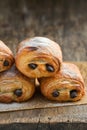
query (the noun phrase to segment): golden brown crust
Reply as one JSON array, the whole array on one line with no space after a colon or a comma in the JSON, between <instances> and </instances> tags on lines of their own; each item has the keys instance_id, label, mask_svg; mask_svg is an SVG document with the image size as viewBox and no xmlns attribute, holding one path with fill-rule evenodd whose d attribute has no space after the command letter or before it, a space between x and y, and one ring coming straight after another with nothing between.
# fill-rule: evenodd
<instances>
[{"instance_id":1,"label":"golden brown crust","mask_svg":"<svg viewBox=\"0 0 87 130\"><path fill-rule=\"evenodd\" d=\"M0 42L0 72L7 70L13 65L14 61L14 57L11 50L1 41Z\"/></svg>"},{"instance_id":2,"label":"golden brown crust","mask_svg":"<svg viewBox=\"0 0 87 130\"><path fill-rule=\"evenodd\" d=\"M84 82L79 70L77 66L73 64L69 63L63 63L62 66L61 71L54 76L55 77L43 78L39 79L41 86L41 91L43 95L47 98L51 100L54 100L59 102L72 101L76 101L81 99L85 92L84 87Z\"/></svg>"},{"instance_id":3,"label":"golden brown crust","mask_svg":"<svg viewBox=\"0 0 87 130\"><path fill-rule=\"evenodd\" d=\"M31 98L33 95L35 91L35 84L33 79L30 79L25 76L18 71L14 65L10 70L0 73L0 102L8 103L14 101L18 102L22 102L27 100Z\"/></svg>"},{"instance_id":4,"label":"golden brown crust","mask_svg":"<svg viewBox=\"0 0 87 130\"><path fill-rule=\"evenodd\" d=\"M58 44L47 38L41 37L33 37L35 38L27 39L25 40L20 43L18 49L15 60L16 60L16 65L19 70L24 74L29 77L36 78L44 77L48 77L53 75L60 70L61 65L62 61L62 53L60 48ZM38 66L34 69L32 69L27 65L32 64L32 63L36 65ZM46 64L49 65L47 64L51 65L51 70L52 72L47 71L46 66ZM53 69L55 70L52 70Z\"/></svg>"}]
</instances>

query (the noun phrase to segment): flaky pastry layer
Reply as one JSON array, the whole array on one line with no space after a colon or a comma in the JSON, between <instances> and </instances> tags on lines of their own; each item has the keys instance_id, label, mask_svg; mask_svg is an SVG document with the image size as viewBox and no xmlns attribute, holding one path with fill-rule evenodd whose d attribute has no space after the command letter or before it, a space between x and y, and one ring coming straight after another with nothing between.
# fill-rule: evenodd
<instances>
[{"instance_id":1,"label":"flaky pastry layer","mask_svg":"<svg viewBox=\"0 0 87 130\"><path fill-rule=\"evenodd\" d=\"M35 38L27 39L25 40L20 43L18 48L15 60L16 60L16 65L19 70L25 75L31 78L31 77L33 78L48 77L53 75L60 70L62 61L62 53L60 48L58 44L47 38L41 37L33 37Z\"/></svg>"},{"instance_id":2,"label":"flaky pastry layer","mask_svg":"<svg viewBox=\"0 0 87 130\"><path fill-rule=\"evenodd\" d=\"M85 93L84 82L80 72L78 68L78 67L73 64L69 63L63 63L62 67L60 72L55 75L54 77L44 78L39 79L40 83L40 85L41 91L44 96L50 100L54 100L60 102L72 101L76 101L81 99Z\"/></svg>"},{"instance_id":3,"label":"flaky pastry layer","mask_svg":"<svg viewBox=\"0 0 87 130\"><path fill-rule=\"evenodd\" d=\"M15 66L13 66L10 70L0 73L0 102L8 103L11 102L15 101L16 102L22 102L30 99L33 95L35 91L35 87L34 80L30 79L26 77L17 70Z\"/></svg>"},{"instance_id":4,"label":"flaky pastry layer","mask_svg":"<svg viewBox=\"0 0 87 130\"><path fill-rule=\"evenodd\" d=\"M1 41L0 42L0 72L7 70L10 68L11 68L12 64L13 66L14 61L14 57L11 50Z\"/></svg>"}]
</instances>

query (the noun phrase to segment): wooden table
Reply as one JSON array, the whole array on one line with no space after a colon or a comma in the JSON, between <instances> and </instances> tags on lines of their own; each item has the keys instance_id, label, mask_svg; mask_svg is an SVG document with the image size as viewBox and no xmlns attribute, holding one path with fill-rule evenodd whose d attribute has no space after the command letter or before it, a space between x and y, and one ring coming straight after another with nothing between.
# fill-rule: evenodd
<instances>
[{"instance_id":1,"label":"wooden table","mask_svg":"<svg viewBox=\"0 0 87 130\"><path fill-rule=\"evenodd\" d=\"M59 43L62 48L63 54L63 59L69 61L87 61L87 1L85 0L52 0L43 0L45 1L37 0L5 0L5 2L2 0L0 2L0 39L2 40L13 50L14 54L16 53L16 49L19 42L27 37L40 36L44 36L52 39ZM25 129L32 130L63 130L64 128L67 130L69 129L72 130L74 129L77 130L87 129L87 105L83 105L79 106L72 106L56 108L47 108L43 109L27 110L22 111L8 112L0 113L0 129L7 130L16 130L14 129L23 130L27 130Z\"/></svg>"}]
</instances>

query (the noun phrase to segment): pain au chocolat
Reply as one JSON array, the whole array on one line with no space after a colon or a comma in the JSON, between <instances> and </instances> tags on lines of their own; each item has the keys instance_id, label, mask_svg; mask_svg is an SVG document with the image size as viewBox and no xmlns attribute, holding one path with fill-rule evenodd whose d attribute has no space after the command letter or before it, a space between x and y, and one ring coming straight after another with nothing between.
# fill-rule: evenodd
<instances>
[{"instance_id":1,"label":"pain au chocolat","mask_svg":"<svg viewBox=\"0 0 87 130\"><path fill-rule=\"evenodd\" d=\"M30 99L33 95L35 91L35 89L34 80L32 79L30 79L25 76L18 71L15 66L11 66L13 67L8 70L1 73L0 74L0 102L6 103L15 102L13 101L18 102L22 102L27 100Z\"/></svg>"},{"instance_id":2,"label":"pain au chocolat","mask_svg":"<svg viewBox=\"0 0 87 130\"><path fill-rule=\"evenodd\" d=\"M39 79L40 83L41 91L44 96L50 100L52 100L60 102L75 101L80 100L83 96L85 92L84 87L84 82L80 72L77 66L71 63L64 63L63 62L62 67L59 73L57 73L54 77L44 78Z\"/></svg>"},{"instance_id":3,"label":"pain au chocolat","mask_svg":"<svg viewBox=\"0 0 87 130\"><path fill-rule=\"evenodd\" d=\"M53 41L47 38L41 37L35 37L33 38L27 39L21 42L19 45L15 59L16 63L16 67L25 75L28 77L33 78L47 77L55 75L55 73L56 73L60 70L62 61L62 53L59 45Z\"/></svg>"},{"instance_id":4,"label":"pain au chocolat","mask_svg":"<svg viewBox=\"0 0 87 130\"><path fill-rule=\"evenodd\" d=\"M1 41L0 42L0 72L7 70L12 66L14 62L14 58L11 50Z\"/></svg>"}]
</instances>

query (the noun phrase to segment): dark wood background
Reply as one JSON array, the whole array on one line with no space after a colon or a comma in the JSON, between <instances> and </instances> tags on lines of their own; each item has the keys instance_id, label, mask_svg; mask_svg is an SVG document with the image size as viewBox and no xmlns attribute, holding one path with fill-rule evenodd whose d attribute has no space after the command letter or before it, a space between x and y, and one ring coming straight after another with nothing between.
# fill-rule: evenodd
<instances>
[{"instance_id":1,"label":"dark wood background","mask_svg":"<svg viewBox=\"0 0 87 130\"><path fill-rule=\"evenodd\" d=\"M55 41L60 44L61 47L63 52L63 59L67 61L87 61L87 0L0 0L0 39L3 41L13 50L14 54L16 53L16 49L19 42L28 37L39 36L44 36L49 38ZM68 129L73 130L73 129L78 130L86 130L87 128L87 105L84 105L80 106L75 106L47 109L41 109L22 111L10 112L4 113L0 113L0 130L54 130L70 130ZM63 123L58 123L61 122ZM80 123L75 123L78 122Z\"/></svg>"},{"instance_id":2,"label":"dark wood background","mask_svg":"<svg viewBox=\"0 0 87 130\"><path fill-rule=\"evenodd\" d=\"M63 59L69 61L87 61L87 0L0 0L0 39L4 41L13 51L15 54L16 50L15 48L16 48L19 42L28 37L39 36L44 36L49 38L59 43L62 48L63 54Z\"/></svg>"}]
</instances>

